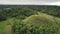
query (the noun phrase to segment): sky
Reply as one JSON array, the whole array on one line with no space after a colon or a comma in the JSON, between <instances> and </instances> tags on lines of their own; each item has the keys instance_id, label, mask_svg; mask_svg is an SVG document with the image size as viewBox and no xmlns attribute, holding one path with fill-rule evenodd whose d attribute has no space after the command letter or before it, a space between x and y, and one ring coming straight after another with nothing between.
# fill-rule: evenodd
<instances>
[{"instance_id":1,"label":"sky","mask_svg":"<svg viewBox=\"0 0 60 34\"><path fill-rule=\"evenodd\" d=\"M18 5L60 5L60 0L0 0L0 4L7 4Z\"/></svg>"}]
</instances>

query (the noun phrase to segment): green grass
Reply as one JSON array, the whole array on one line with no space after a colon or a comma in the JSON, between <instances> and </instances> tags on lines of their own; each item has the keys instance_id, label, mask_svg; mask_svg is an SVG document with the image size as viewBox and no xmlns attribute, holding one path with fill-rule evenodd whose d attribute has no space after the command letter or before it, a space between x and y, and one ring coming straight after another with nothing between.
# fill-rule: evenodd
<instances>
[{"instance_id":1,"label":"green grass","mask_svg":"<svg viewBox=\"0 0 60 34\"><path fill-rule=\"evenodd\" d=\"M12 28L12 26L14 22L13 20L15 19L13 18L9 19L8 19L5 21L0 22L0 34L7 34L8 29L11 28ZM10 33L11 33L11 32L10 31Z\"/></svg>"}]
</instances>

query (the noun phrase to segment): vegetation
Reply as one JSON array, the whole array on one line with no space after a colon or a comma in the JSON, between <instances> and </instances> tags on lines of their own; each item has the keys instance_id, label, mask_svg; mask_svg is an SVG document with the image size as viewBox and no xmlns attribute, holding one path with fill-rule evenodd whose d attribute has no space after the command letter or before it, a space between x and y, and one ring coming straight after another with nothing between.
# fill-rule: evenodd
<instances>
[{"instance_id":1,"label":"vegetation","mask_svg":"<svg viewBox=\"0 0 60 34\"><path fill-rule=\"evenodd\" d=\"M8 8L2 8L4 7L0 8L0 34L60 34L60 9L59 11L60 7L58 6L42 6L36 5L38 6L34 6L30 5L32 6L15 6L15 8L12 6L11 6ZM7 5L6 7L8 7ZM12 8L11 9L11 7L12 7Z\"/></svg>"}]
</instances>

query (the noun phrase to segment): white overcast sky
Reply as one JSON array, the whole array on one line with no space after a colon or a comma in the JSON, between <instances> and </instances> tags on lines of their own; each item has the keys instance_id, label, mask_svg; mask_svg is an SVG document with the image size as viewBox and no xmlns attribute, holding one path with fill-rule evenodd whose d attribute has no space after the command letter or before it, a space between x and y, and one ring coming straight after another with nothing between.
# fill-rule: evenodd
<instances>
[{"instance_id":1,"label":"white overcast sky","mask_svg":"<svg viewBox=\"0 0 60 34\"><path fill-rule=\"evenodd\" d=\"M60 0L0 0L0 4L13 4L11 5L16 4L20 5L18 4L22 5L20 4L24 5L22 4L26 5L24 4L36 5L60 5Z\"/></svg>"}]
</instances>

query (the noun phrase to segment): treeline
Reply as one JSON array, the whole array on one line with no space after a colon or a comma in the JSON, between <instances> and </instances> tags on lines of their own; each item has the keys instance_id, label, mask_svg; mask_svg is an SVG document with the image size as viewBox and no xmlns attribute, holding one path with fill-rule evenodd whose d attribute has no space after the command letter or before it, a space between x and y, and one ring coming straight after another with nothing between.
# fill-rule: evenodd
<instances>
[{"instance_id":1,"label":"treeline","mask_svg":"<svg viewBox=\"0 0 60 34\"><path fill-rule=\"evenodd\" d=\"M21 19L23 19L31 15L36 14L38 13L36 12L40 12L44 13L58 17L60 17L60 7L55 6L53 7L49 7L45 6L47 7L38 7L40 8L36 7L35 8L33 7L27 7L15 8L1 8L0 11L0 19L2 19L14 17Z\"/></svg>"}]
</instances>

